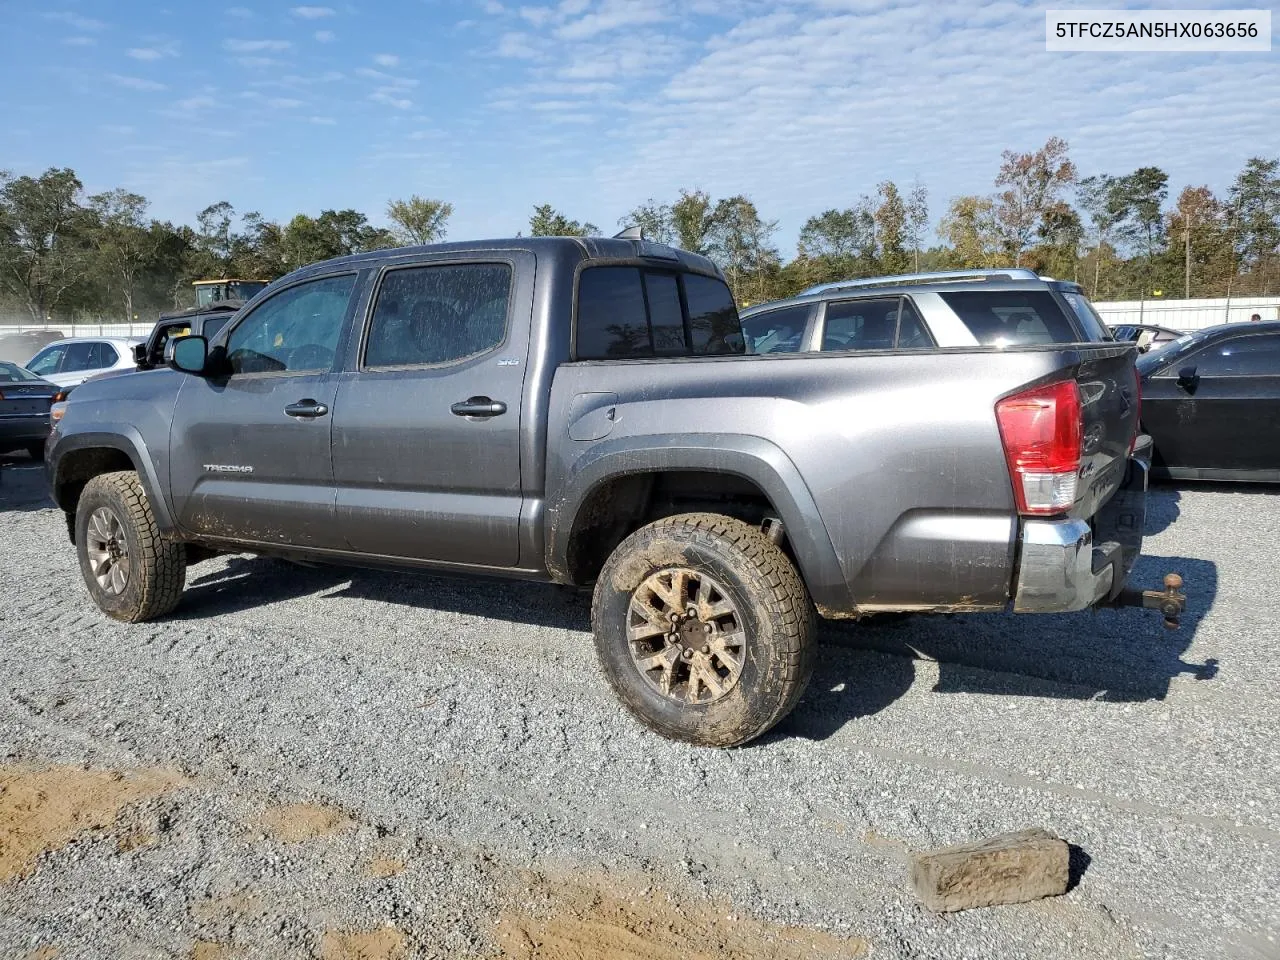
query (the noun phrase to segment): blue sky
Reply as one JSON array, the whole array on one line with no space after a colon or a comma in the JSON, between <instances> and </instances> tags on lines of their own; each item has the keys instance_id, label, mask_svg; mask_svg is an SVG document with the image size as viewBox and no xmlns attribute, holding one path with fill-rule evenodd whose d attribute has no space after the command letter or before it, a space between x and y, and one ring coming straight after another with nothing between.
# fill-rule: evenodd
<instances>
[{"instance_id":1,"label":"blue sky","mask_svg":"<svg viewBox=\"0 0 1280 960\"><path fill-rule=\"evenodd\" d=\"M122 185L150 197L154 216L186 222L217 199L277 219L331 207L356 207L380 223L387 200L417 193L454 202L450 238L509 235L526 227L532 205L548 201L572 217L612 229L620 216L646 198L672 199L681 186L706 188L714 197L744 192L781 226L776 241L789 256L804 218L832 206L845 206L886 178L926 184L935 221L953 195L989 191L1002 148L1033 149L1051 135L1066 137L1082 174L1156 164L1170 172L1172 193L1191 182L1224 190L1249 155L1280 155L1280 61L1277 54L1063 54L1044 51L1044 6L1012 3L931 6L883 0L411 0L205 3L0 0L0 168L26 173L54 165L75 167L90 192Z\"/></svg>"}]
</instances>

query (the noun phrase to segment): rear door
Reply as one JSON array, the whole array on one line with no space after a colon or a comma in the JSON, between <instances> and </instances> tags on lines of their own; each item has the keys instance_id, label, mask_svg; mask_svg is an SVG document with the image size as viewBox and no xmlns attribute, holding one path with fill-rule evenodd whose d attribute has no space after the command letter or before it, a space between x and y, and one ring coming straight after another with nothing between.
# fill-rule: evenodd
<instances>
[{"instance_id":1,"label":"rear door","mask_svg":"<svg viewBox=\"0 0 1280 960\"><path fill-rule=\"evenodd\" d=\"M342 374L334 409L333 459L337 498L337 526L349 548L372 555L509 568L519 563L521 409L533 296L534 256L522 251L461 259L429 261L387 268L378 283L352 369Z\"/></svg>"},{"instance_id":2,"label":"rear door","mask_svg":"<svg viewBox=\"0 0 1280 960\"><path fill-rule=\"evenodd\" d=\"M227 376L217 377L186 376L175 405L171 431L170 475L172 495L180 526L197 535L248 542L340 549L345 543L336 527L330 437L336 382L333 372L359 284L355 271L303 281L281 289L244 316L226 338Z\"/></svg>"}]
</instances>

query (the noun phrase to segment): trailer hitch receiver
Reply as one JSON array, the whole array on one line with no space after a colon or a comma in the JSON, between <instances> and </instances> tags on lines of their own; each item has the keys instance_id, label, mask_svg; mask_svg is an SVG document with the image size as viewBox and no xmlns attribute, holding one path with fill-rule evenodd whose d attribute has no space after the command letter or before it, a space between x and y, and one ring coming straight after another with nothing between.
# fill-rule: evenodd
<instances>
[{"instance_id":1,"label":"trailer hitch receiver","mask_svg":"<svg viewBox=\"0 0 1280 960\"><path fill-rule=\"evenodd\" d=\"M1169 573L1164 578L1164 590L1141 590L1130 588L1124 588L1114 601L1115 606L1133 606L1158 610L1163 616L1165 626L1169 629L1178 629L1180 618L1186 607L1186 598L1182 591L1183 581L1181 576L1175 573Z\"/></svg>"}]
</instances>

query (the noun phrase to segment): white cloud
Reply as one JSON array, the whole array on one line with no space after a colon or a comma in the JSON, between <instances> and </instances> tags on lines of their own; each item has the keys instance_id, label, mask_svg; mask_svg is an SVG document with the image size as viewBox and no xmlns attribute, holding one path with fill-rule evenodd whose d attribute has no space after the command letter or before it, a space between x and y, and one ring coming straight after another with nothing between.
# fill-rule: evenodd
<instances>
[{"instance_id":1,"label":"white cloud","mask_svg":"<svg viewBox=\"0 0 1280 960\"><path fill-rule=\"evenodd\" d=\"M604 0L598 10L566 23L555 31L562 40L584 39L621 28L655 23L666 19L670 16L660 5L652 0Z\"/></svg>"},{"instance_id":2,"label":"white cloud","mask_svg":"<svg viewBox=\"0 0 1280 960\"><path fill-rule=\"evenodd\" d=\"M46 19L63 23L78 30L89 32L96 32L105 29L106 25L103 21L82 16L73 12L65 11L57 11L44 13Z\"/></svg>"},{"instance_id":3,"label":"white cloud","mask_svg":"<svg viewBox=\"0 0 1280 960\"><path fill-rule=\"evenodd\" d=\"M333 31L327 30L319 30L313 34L315 41L322 43L330 43L336 39L336 35Z\"/></svg>"},{"instance_id":4,"label":"white cloud","mask_svg":"<svg viewBox=\"0 0 1280 960\"><path fill-rule=\"evenodd\" d=\"M280 52L291 49L292 45L291 41L270 39L254 40L230 39L223 40L223 48L231 52L238 53Z\"/></svg>"},{"instance_id":5,"label":"white cloud","mask_svg":"<svg viewBox=\"0 0 1280 960\"><path fill-rule=\"evenodd\" d=\"M317 125L332 126L337 124L337 120L335 118L327 116L312 116L308 118L310 123Z\"/></svg>"},{"instance_id":6,"label":"white cloud","mask_svg":"<svg viewBox=\"0 0 1280 960\"><path fill-rule=\"evenodd\" d=\"M413 108L413 101L402 96L403 90L397 87L380 87L368 96L370 100L388 105L401 110L407 110Z\"/></svg>"},{"instance_id":7,"label":"white cloud","mask_svg":"<svg viewBox=\"0 0 1280 960\"><path fill-rule=\"evenodd\" d=\"M402 89L408 89L418 86L419 82L417 79L408 77L399 77L370 68L359 68L354 72L359 76L379 81L386 86Z\"/></svg>"},{"instance_id":8,"label":"white cloud","mask_svg":"<svg viewBox=\"0 0 1280 960\"><path fill-rule=\"evenodd\" d=\"M259 69L263 68L284 66L286 62L277 58L257 56L242 56L236 58L236 62L245 67Z\"/></svg>"},{"instance_id":9,"label":"white cloud","mask_svg":"<svg viewBox=\"0 0 1280 960\"><path fill-rule=\"evenodd\" d=\"M266 101L268 107L279 109L294 109L305 105L304 101L298 99L278 97L279 98L271 98Z\"/></svg>"},{"instance_id":10,"label":"white cloud","mask_svg":"<svg viewBox=\"0 0 1280 960\"><path fill-rule=\"evenodd\" d=\"M497 49L497 56L514 59L537 59L541 56L535 45L535 38L528 34L516 32L508 32L501 36Z\"/></svg>"},{"instance_id":11,"label":"white cloud","mask_svg":"<svg viewBox=\"0 0 1280 960\"><path fill-rule=\"evenodd\" d=\"M400 58L393 54L381 53L373 56L373 62L378 66L385 68L392 69L398 66L400 62Z\"/></svg>"},{"instance_id":12,"label":"white cloud","mask_svg":"<svg viewBox=\"0 0 1280 960\"><path fill-rule=\"evenodd\" d=\"M80 35L63 38L62 43L69 46L87 47L96 45L97 41L95 37Z\"/></svg>"},{"instance_id":13,"label":"white cloud","mask_svg":"<svg viewBox=\"0 0 1280 960\"><path fill-rule=\"evenodd\" d=\"M208 96L196 96L181 100L176 102L175 106L180 110L185 111L195 111L210 108L217 105L217 101L213 98Z\"/></svg>"},{"instance_id":14,"label":"white cloud","mask_svg":"<svg viewBox=\"0 0 1280 960\"><path fill-rule=\"evenodd\" d=\"M311 20L325 18L335 16L336 12L333 8L325 6L297 6L292 8L290 12L296 17Z\"/></svg>"},{"instance_id":15,"label":"white cloud","mask_svg":"<svg viewBox=\"0 0 1280 960\"><path fill-rule=\"evenodd\" d=\"M137 77L115 74L108 74L107 78L118 85L130 89L147 92L161 91L167 89L165 84Z\"/></svg>"},{"instance_id":16,"label":"white cloud","mask_svg":"<svg viewBox=\"0 0 1280 960\"><path fill-rule=\"evenodd\" d=\"M484 0L481 4L481 8L484 13L491 15L500 15L506 12L505 6L497 0Z\"/></svg>"},{"instance_id":17,"label":"white cloud","mask_svg":"<svg viewBox=\"0 0 1280 960\"><path fill-rule=\"evenodd\" d=\"M179 56L179 45L173 41L159 44L154 44L150 46L130 48L126 52L129 57L142 61L152 61Z\"/></svg>"}]
</instances>

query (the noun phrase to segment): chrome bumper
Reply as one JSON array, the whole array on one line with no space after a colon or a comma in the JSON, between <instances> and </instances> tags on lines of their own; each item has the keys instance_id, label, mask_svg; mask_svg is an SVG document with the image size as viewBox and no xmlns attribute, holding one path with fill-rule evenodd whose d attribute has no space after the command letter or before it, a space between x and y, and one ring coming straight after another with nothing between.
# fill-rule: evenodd
<instances>
[{"instance_id":1,"label":"chrome bumper","mask_svg":"<svg viewBox=\"0 0 1280 960\"><path fill-rule=\"evenodd\" d=\"M1124 483L1091 521L1081 519L1029 520L1022 523L1019 564L1013 603L1014 612L1037 613L1078 611L1118 598L1142 547L1148 462L1140 453L1129 461Z\"/></svg>"}]
</instances>

